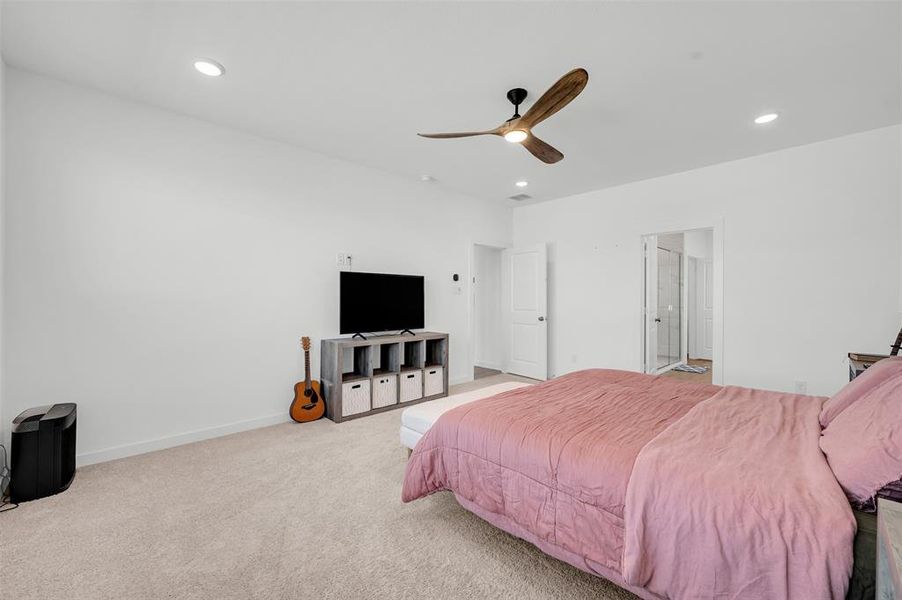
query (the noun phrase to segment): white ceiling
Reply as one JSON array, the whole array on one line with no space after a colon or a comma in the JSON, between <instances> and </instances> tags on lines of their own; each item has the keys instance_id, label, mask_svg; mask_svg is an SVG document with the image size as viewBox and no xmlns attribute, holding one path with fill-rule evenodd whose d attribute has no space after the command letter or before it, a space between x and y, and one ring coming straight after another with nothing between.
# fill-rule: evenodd
<instances>
[{"instance_id":1,"label":"white ceiling","mask_svg":"<svg viewBox=\"0 0 902 600\"><path fill-rule=\"evenodd\" d=\"M521 178L531 182L525 192L543 200L680 171L900 122L900 4L896 2L747 2L461 3L153 2L6 2L3 7L2 53L6 63L413 178L429 173L441 184L495 202L522 191L512 185ZM545 166L522 149L495 137L442 140L419 139L414 133L494 128L512 113L504 93L517 85L529 89L527 106L564 72L579 65L591 73L587 89L571 105L536 128L536 134L565 153L563 162ZM226 65L225 77L205 78L191 68L194 57L211 57ZM753 117L774 110L782 117L770 126L754 126Z\"/></svg>"}]
</instances>

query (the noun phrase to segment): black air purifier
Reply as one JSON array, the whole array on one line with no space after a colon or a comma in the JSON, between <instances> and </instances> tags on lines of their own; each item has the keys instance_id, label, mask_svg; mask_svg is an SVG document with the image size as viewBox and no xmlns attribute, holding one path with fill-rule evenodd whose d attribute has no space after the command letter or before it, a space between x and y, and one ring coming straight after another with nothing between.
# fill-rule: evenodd
<instances>
[{"instance_id":1,"label":"black air purifier","mask_svg":"<svg viewBox=\"0 0 902 600\"><path fill-rule=\"evenodd\" d=\"M62 403L32 408L24 411L13 420L11 435L11 465L10 500L17 503L40 498L62 492L68 488L75 474L76 422L76 403Z\"/></svg>"}]
</instances>

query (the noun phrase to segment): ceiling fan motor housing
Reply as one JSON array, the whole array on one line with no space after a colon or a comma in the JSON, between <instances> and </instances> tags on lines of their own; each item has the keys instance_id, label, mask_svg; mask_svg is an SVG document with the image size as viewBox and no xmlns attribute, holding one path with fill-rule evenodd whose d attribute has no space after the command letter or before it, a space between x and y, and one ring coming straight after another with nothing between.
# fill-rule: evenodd
<instances>
[{"instance_id":1,"label":"ceiling fan motor housing","mask_svg":"<svg viewBox=\"0 0 902 600\"><path fill-rule=\"evenodd\" d=\"M513 116L510 120L520 117L519 112L519 106L527 96L527 90L520 88L515 88L507 91L507 98L515 107L515 112Z\"/></svg>"},{"instance_id":2,"label":"ceiling fan motor housing","mask_svg":"<svg viewBox=\"0 0 902 600\"><path fill-rule=\"evenodd\" d=\"M521 104L523 100L527 97L527 90L520 88L515 88L507 91L507 97L512 104L517 105Z\"/></svg>"}]
</instances>

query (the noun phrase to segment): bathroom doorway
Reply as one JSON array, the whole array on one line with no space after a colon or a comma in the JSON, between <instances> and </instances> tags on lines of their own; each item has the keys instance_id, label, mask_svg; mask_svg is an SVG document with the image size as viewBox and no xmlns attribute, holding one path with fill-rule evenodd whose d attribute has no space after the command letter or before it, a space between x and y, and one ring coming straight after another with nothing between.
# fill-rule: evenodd
<instances>
[{"instance_id":1,"label":"bathroom doorway","mask_svg":"<svg viewBox=\"0 0 902 600\"><path fill-rule=\"evenodd\" d=\"M644 266L643 342L644 348L644 372L652 374L661 374L708 384L712 381L714 333L713 229L699 229L643 236Z\"/></svg>"}]
</instances>

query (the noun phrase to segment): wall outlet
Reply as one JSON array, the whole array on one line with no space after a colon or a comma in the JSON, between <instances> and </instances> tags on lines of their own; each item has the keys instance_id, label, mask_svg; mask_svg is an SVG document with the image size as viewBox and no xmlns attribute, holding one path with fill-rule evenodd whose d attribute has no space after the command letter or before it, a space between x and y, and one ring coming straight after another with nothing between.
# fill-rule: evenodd
<instances>
[{"instance_id":1,"label":"wall outlet","mask_svg":"<svg viewBox=\"0 0 902 600\"><path fill-rule=\"evenodd\" d=\"M802 380L795 380L794 383L794 389L795 393L802 394L807 394L807 382Z\"/></svg>"}]
</instances>

